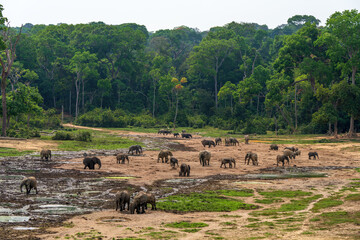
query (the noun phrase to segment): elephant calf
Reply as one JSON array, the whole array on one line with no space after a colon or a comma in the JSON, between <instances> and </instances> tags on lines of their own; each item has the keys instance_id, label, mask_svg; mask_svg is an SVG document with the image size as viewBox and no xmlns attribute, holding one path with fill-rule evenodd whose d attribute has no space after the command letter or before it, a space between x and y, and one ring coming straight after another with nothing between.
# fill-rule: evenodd
<instances>
[{"instance_id":1,"label":"elephant calf","mask_svg":"<svg viewBox=\"0 0 360 240\"><path fill-rule=\"evenodd\" d=\"M284 155L277 155L277 167L280 161L281 163L282 161L282 165L283 167L285 163L285 159L287 162L289 166L289 160L288 156Z\"/></svg>"},{"instance_id":2,"label":"elephant calf","mask_svg":"<svg viewBox=\"0 0 360 240\"><path fill-rule=\"evenodd\" d=\"M291 159L295 159L296 157L295 153L292 151L288 149L285 149L283 152L285 156L289 157Z\"/></svg>"},{"instance_id":3,"label":"elephant calf","mask_svg":"<svg viewBox=\"0 0 360 240\"><path fill-rule=\"evenodd\" d=\"M245 157L245 164L247 163L248 166L250 161L251 159L253 164L254 165L258 165L258 157L256 153L248 152Z\"/></svg>"},{"instance_id":4,"label":"elephant calf","mask_svg":"<svg viewBox=\"0 0 360 240\"><path fill-rule=\"evenodd\" d=\"M24 185L26 189L26 194L28 195L30 193L31 189L35 189L36 193L37 194L38 194L37 185L37 181L35 177L30 177L23 179L20 185L20 189L22 193L22 189Z\"/></svg>"},{"instance_id":5,"label":"elephant calf","mask_svg":"<svg viewBox=\"0 0 360 240\"><path fill-rule=\"evenodd\" d=\"M167 150L161 150L159 154L158 153L158 158L157 162L159 162L161 158L163 164L164 162L164 157L165 159L165 163L168 163L169 159L167 158L170 156L172 157L173 155L171 151Z\"/></svg>"},{"instance_id":6,"label":"elephant calf","mask_svg":"<svg viewBox=\"0 0 360 240\"><path fill-rule=\"evenodd\" d=\"M222 159L221 161L221 165L220 167L221 169L223 165L224 165L226 169L226 164L229 164L229 168L232 168L232 164L234 164L234 168L236 167L236 163L234 158L230 158L226 159Z\"/></svg>"},{"instance_id":7,"label":"elephant calf","mask_svg":"<svg viewBox=\"0 0 360 240\"><path fill-rule=\"evenodd\" d=\"M89 169L95 169L95 164L98 164L99 166L99 170L101 167L101 163L100 159L96 157L92 157L92 158L87 157L83 159L84 168L85 170L88 166Z\"/></svg>"},{"instance_id":8,"label":"elephant calf","mask_svg":"<svg viewBox=\"0 0 360 240\"><path fill-rule=\"evenodd\" d=\"M214 146L216 146L214 141L210 140L202 140L201 142L204 147L205 147L207 144L209 148L212 146L216 147Z\"/></svg>"},{"instance_id":9,"label":"elephant calf","mask_svg":"<svg viewBox=\"0 0 360 240\"><path fill-rule=\"evenodd\" d=\"M270 150L276 150L277 151L278 150L278 146L275 144L271 144L270 146Z\"/></svg>"},{"instance_id":10,"label":"elephant calf","mask_svg":"<svg viewBox=\"0 0 360 240\"><path fill-rule=\"evenodd\" d=\"M170 159L170 163L171 167L175 168L175 163L178 167L179 166L178 161L176 158L172 157Z\"/></svg>"},{"instance_id":11,"label":"elephant calf","mask_svg":"<svg viewBox=\"0 0 360 240\"><path fill-rule=\"evenodd\" d=\"M150 193L145 194L147 195L147 204L151 204L152 206L151 210L157 210L156 205L156 199L155 195L154 195ZM147 210L147 205L145 207Z\"/></svg>"},{"instance_id":12,"label":"elephant calf","mask_svg":"<svg viewBox=\"0 0 360 240\"><path fill-rule=\"evenodd\" d=\"M130 146L128 152L129 155L130 151L133 156L134 152L134 150L137 155L138 155L143 152L142 149L143 148L139 145L132 145L134 146Z\"/></svg>"},{"instance_id":13,"label":"elephant calf","mask_svg":"<svg viewBox=\"0 0 360 240\"><path fill-rule=\"evenodd\" d=\"M202 166L209 165L210 160L211 156L211 153L207 151L203 151L199 153L199 156L200 164L202 164Z\"/></svg>"},{"instance_id":14,"label":"elephant calf","mask_svg":"<svg viewBox=\"0 0 360 240\"><path fill-rule=\"evenodd\" d=\"M190 165L185 164L181 164L179 174L179 176L184 176L185 178L185 176L189 177L190 173Z\"/></svg>"},{"instance_id":15,"label":"elephant calf","mask_svg":"<svg viewBox=\"0 0 360 240\"><path fill-rule=\"evenodd\" d=\"M129 212L130 202L130 194L125 190L121 192L117 192L116 195L115 199L116 203L116 212L119 209L121 211L125 210L126 203Z\"/></svg>"},{"instance_id":16,"label":"elephant calf","mask_svg":"<svg viewBox=\"0 0 360 240\"><path fill-rule=\"evenodd\" d=\"M220 145L222 143L222 139L220 138L215 138L215 143L216 145Z\"/></svg>"},{"instance_id":17,"label":"elephant calf","mask_svg":"<svg viewBox=\"0 0 360 240\"><path fill-rule=\"evenodd\" d=\"M246 135L244 136L245 144L249 144L249 135Z\"/></svg>"},{"instance_id":18,"label":"elephant calf","mask_svg":"<svg viewBox=\"0 0 360 240\"><path fill-rule=\"evenodd\" d=\"M308 155L310 160L312 156L314 159L316 159L316 155L319 160L319 157L317 152L316 152L309 152Z\"/></svg>"},{"instance_id":19,"label":"elephant calf","mask_svg":"<svg viewBox=\"0 0 360 240\"><path fill-rule=\"evenodd\" d=\"M192 135L188 133L183 133L181 134L182 138L192 138Z\"/></svg>"},{"instance_id":20,"label":"elephant calf","mask_svg":"<svg viewBox=\"0 0 360 240\"><path fill-rule=\"evenodd\" d=\"M41 158L42 161L44 157L48 162L49 157L51 161L51 150L41 150L40 154Z\"/></svg>"},{"instance_id":21,"label":"elephant calf","mask_svg":"<svg viewBox=\"0 0 360 240\"><path fill-rule=\"evenodd\" d=\"M128 155L124 154L117 154L116 156L117 162L118 164L122 163L120 164L125 164L125 160L127 160L129 165L129 161Z\"/></svg>"}]
</instances>

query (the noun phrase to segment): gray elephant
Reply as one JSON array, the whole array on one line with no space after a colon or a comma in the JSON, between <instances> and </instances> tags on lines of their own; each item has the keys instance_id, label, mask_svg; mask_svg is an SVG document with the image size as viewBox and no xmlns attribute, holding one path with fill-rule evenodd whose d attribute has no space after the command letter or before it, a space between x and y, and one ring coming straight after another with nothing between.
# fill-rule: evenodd
<instances>
[{"instance_id":1,"label":"gray elephant","mask_svg":"<svg viewBox=\"0 0 360 240\"><path fill-rule=\"evenodd\" d=\"M289 157L291 159L295 159L296 158L295 153L291 150L287 149L286 148L283 152L285 156Z\"/></svg>"},{"instance_id":2,"label":"gray elephant","mask_svg":"<svg viewBox=\"0 0 360 240\"><path fill-rule=\"evenodd\" d=\"M286 147L283 149L287 149L292 151L293 152L297 151L298 149L299 148L292 146L294 147Z\"/></svg>"},{"instance_id":3,"label":"gray elephant","mask_svg":"<svg viewBox=\"0 0 360 240\"><path fill-rule=\"evenodd\" d=\"M278 150L278 145L274 144L271 144L270 146L270 150Z\"/></svg>"},{"instance_id":4,"label":"gray elephant","mask_svg":"<svg viewBox=\"0 0 360 240\"><path fill-rule=\"evenodd\" d=\"M130 207L130 213L133 214L135 213L135 209L138 214L143 213L145 213L145 208L148 201L148 196L143 192L139 192L134 198L132 204L131 202L129 209ZM140 208L142 208L142 212L140 212Z\"/></svg>"},{"instance_id":5,"label":"gray elephant","mask_svg":"<svg viewBox=\"0 0 360 240\"><path fill-rule=\"evenodd\" d=\"M126 203L129 211L130 203L130 193L129 195L128 191L125 190L121 192L117 192L115 197L116 205L116 212L119 209L121 211L125 210Z\"/></svg>"},{"instance_id":6,"label":"gray elephant","mask_svg":"<svg viewBox=\"0 0 360 240\"><path fill-rule=\"evenodd\" d=\"M277 155L277 167L279 164L279 162L282 162L282 166L284 166L285 162L286 159L287 162L289 166L289 160L288 156L284 155Z\"/></svg>"},{"instance_id":7,"label":"gray elephant","mask_svg":"<svg viewBox=\"0 0 360 240\"><path fill-rule=\"evenodd\" d=\"M234 158L225 158L227 159L223 159L221 160L221 164L220 168L222 168L223 165L226 169L226 164L229 164L229 168L232 168L232 164L234 164L234 168L236 167L236 163Z\"/></svg>"},{"instance_id":8,"label":"gray elephant","mask_svg":"<svg viewBox=\"0 0 360 240\"><path fill-rule=\"evenodd\" d=\"M214 141L212 140L205 140L205 139L201 141L202 145L205 147L207 144L209 148L212 146L216 147L214 146L216 146Z\"/></svg>"},{"instance_id":9,"label":"gray elephant","mask_svg":"<svg viewBox=\"0 0 360 240\"><path fill-rule=\"evenodd\" d=\"M183 133L181 134L182 138L192 138L192 135L188 133Z\"/></svg>"},{"instance_id":10,"label":"gray elephant","mask_svg":"<svg viewBox=\"0 0 360 240\"><path fill-rule=\"evenodd\" d=\"M235 138L229 138L230 144L230 145L234 146L239 145L239 143L237 139Z\"/></svg>"},{"instance_id":11,"label":"gray elephant","mask_svg":"<svg viewBox=\"0 0 360 240\"><path fill-rule=\"evenodd\" d=\"M199 153L199 156L200 164L202 164L202 166L209 165L210 160L211 156L211 153L207 151L203 151Z\"/></svg>"},{"instance_id":12,"label":"gray elephant","mask_svg":"<svg viewBox=\"0 0 360 240\"><path fill-rule=\"evenodd\" d=\"M150 205L152 206L151 210L157 210L156 205L156 199L155 195L154 195L150 193L146 193L147 197L147 203L145 206L146 210L147 208L147 204L152 204Z\"/></svg>"},{"instance_id":13,"label":"gray elephant","mask_svg":"<svg viewBox=\"0 0 360 240\"><path fill-rule=\"evenodd\" d=\"M250 141L249 136L250 135L246 135L244 136L245 144L249 144L249 139Z\"/></svg>"},{"instance_id":14,"label":"gray elephant","mask_svg":"<svg viewBox=\"0 0 360 240\"><path fill-rule=\"evenodd\" d=\"M308 155L310 160L312 156L315 160L317 156L318 160L319 158L318 153L316 152L309 152Z\"/></svg>"},{"instance_id":15,"label":"gray elephant","mask_svg":"<svg viewBox=\"0 0 360 240\"><path fill-rule=\"evenodd\" d=\"M22 189L24 185L26 189L26 194L28 195L32 189L35 189L36 194L38 194L37 185L37 181L35 177L30 177L23 179L20 185L20 189L22 193Z\"/></svg>"},{"instance_id":16,"label":"gray elephant","mask_svg":"<svg viewBox=\"0 0 360 240\"><path fill-rule=\"evenodd\" d=\"M190 173L190 165L185 164L181 164L179 174L179 176L184 176L185 178L185 176L189 177Z\"/></svg>"},{"instance_id":17,"label":"gray elephant","mask_svg":"<svg viewBox=\"0 0 360 240\"><path fill-rule=\"evenodd\" d=\"M222 139L219 137L220 138L215 138L215 143L216 145L220 145L222 143Z\"/></svg>"},{"instance_id":18,"label":"gray elephant","mask_svg":"<svg viewBox=\"0 0 360 240\"><path fill-rule=\"evenodd\" d=\"M129 148L128 155L131 151L132 156L134 154L134 150L135 152L138 156L141 152L142 154L142 147L139 145L132 145L134 146L130 146Z\"/></svg>"},{"instance_id":19,"label":"gray elephant","mask_svg":"<svg viewBox=\"0 0 360 240\"><path fill-rule=\"evenodd\" d=\"M116 156L117 162L118 164L122 163L120 164L125 164L125 160L127 160L129 165L129 161L128 155L124 154L117 154Z\"/></svg>"},{"instance_id":20,"label":"gray elephant","mask_svg":"<svg viewBox=\"0 0 360 240\"><path fill-rule=\"evenodd\" d=\"M175 168L175 163L178 167L179 166L178 161L176 158L172 157L170 159L170 166L174 168Z\"/></svg>"},{"instance_id":21,"label":"gray elephant","mask_svg":"<svg viewBox=\"0 0 360 240\"><path fill-rule=\"evenodd\" d=\"M49 157L51 161L51 150L41 150L40 155L42 161L44 157L48 162Z\"/></svg>"},{"instance_id":22,"label":"gray elephant","mask_svg":"<svg viewBox=\"0 0 360 240\"><path fill-rule=\"evenodd\" d=\"M256 153L248 152L245 157L245 164L249 165L250 160L252 160L253 165L258 165L258 157Z\"/></svg>"},{"instance_id":23,"label":"gray elephant","mask_svg":"<svg viewBox=\"0 0 360 240\"><path fill-rule=\"evenodd\" d=\"M99 166L99 170L101 167L101 162L99 158L95 157L89 158L91 157L87 157L83 159L84 168L85 170L88 166L89 169L95 169L95 164L98 164Z\"/></svg>"},{"instance_id":24,"label":"gray elephant","mask_svg":"<svg viewBox=\"0 0 360 240\"><path fill-rule=\"evenodd\" d=\"M165 163L168 163L169 159L168 157L171 156L173 156L172 152L168 150L161 150L159 154L158 153L158 158L157 162L159 162L161 158L162 162L163 164L164 162L164 157L165 159Z\"/></svg>"}]
</instances>

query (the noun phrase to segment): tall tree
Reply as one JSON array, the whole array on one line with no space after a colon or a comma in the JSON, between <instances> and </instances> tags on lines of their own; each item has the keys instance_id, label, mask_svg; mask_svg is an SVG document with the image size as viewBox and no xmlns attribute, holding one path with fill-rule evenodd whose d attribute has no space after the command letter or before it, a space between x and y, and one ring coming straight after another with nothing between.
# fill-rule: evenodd
<instances>
[{"instance_id":1,"label":"tall tree","mask_svg":"<svg viewBox=\"0 0 360 240\"><path fill-rule=\"evenodd\" d=\"M2 120L2 136L6 136L7 120L6 92L7 78L11 72L12 66L16 57L16 46L20 38L21 28L14 42L13 37L9 25L5 26L5 23L7 23L7 18L3 17L2 10L3 12L3 7L0 3L0 29L1 33L0 44L0 50L1 78L1 84L2 106L2 110L3 108L2 115L3 119Z\"/></svg>"},{"instance_id":2,"label":"tall tree","mask_svg":"<svg viewBox=\"0 0 360 240\"><path fill-rule=\"evenodd\" d=\"M356 75L360 66L360 13L354 9L352 10L346 10L342 12L336 12L330 16L326 24L328 28L328 32L323 34L317 43L320 45L327 44L328 46L327 54L336 62L338 69L341 69L343 77L347 78L351 74L351 85L356 86ZM355 134L354 115L351 113L349 128L349 136L353 136ZM356 106L359 103L353 102Z\"/></svg>"}]
</instances>

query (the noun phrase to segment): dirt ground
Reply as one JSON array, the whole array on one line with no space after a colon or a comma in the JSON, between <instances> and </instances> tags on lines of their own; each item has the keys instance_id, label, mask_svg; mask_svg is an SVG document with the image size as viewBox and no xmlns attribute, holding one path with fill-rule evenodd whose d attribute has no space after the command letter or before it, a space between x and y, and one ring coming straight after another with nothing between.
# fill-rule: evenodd
<instances>
[{"instance_id":1,"label":"dirt ground","mask_svg":"<svg viewBox=\"0 0 360 240\"><path fill-rule=\"evenodd\" d=\"M44 231L27 231L23 234L31 239L84 239L89 233L93 238L88 239L113 239L130 238L153 239L301 239L353 239L355 235L360 236L360 227L349 224L342 224L340 228L332 228L324 230L318 230L311 228L310 220L314 215L310 210L314 203L304 210L295 214L305 214L305 220L293 231L285 231L280 228L270 228L250 229L244 226L248 224L250 210L239 210L225 213L211 212L194 212L182 214L160 211L149 210L144 214L129 215L128 211L118 212L113 209L115 192L129 188L134 193L140 190L152 192L159 198L179 192L187 193L196 191L229 188L239 188L271 190L297 190L312 191L317 194L322 194L326 197L346 186L355 178L360 178L360 174L352 168L360 167L360 157L359 152L351 150L356 147L360 147L360 143L337 143L331 144L297 145L303 154L290 162L290 168L276 167L276 157L286 145L279 145L279 151L270 151L268 143L252 141L246 146L240 138L240 146L227 146L221 145L209 148L201 145L203 137L194 135L192 139L183 139L155 134L118 131L111 131L111 133L129 137L145 137L149 139L160 139L173 144L162 147L172 149L174 157L179 160L179 164L184 163L191 165L191 173L189 178L179 177L178 172L180 168L172 168L166 163L157 162L158 151L152 151L145 148L141 155L130 156L130 164L117 164L114 155L97 156L102 160L102 169L84 170L81 156L76 156L70 159L59 156L54 165L49 165L49 169L59 171L71 171L72 174L84 176L84 179L104 177L133 177L128 179L107 178L105 185L98 188L96 184L83 189L77 185L76 191L79 196L85 196L85 191L102 191L101 195L97 196L97 203L89 202L89 206L101 205L92 212L65 218L65 223L44 229ZM311 171L328 174L326 178L313 178L263 179L255 174L285 173L283 171ZM179 221L204 222L210 225L197 232L188 233L177 229L164 227L165 224ZM14 141L12 145L0 140L2 146L11 147L26 145L27 149L40 149L50 145L31 140L21 143ZM259 161L259 166L244 165L244 157L247 151L257 152ZM199 163L198 153L203 150L208 150L212 154L210 166L202 167ZM330 209L333 211L337 210L356 212L360 211L360 206L346 201L344 204ZM227 157L232 157L236 159L236 168L220 168L220 160ZM317 151L321 159L309 160L307 155L308 151ZM243 199L246 203L254 203L255 198ZM235 217L224 217L224 213ZM265 216L261 220L270 221ZM270 205L256 204L265 207ZM275 203L269 207L280 205ZM310 235L303 234L312 231ZM233 223L227 227L228 222ZM160 235L153 234L158 231ZM166 189L172 189L169 193ZM127 151L123 149L118 152ZM98 236L94 232L99 232Z\"/></svg>"}]
</instances>

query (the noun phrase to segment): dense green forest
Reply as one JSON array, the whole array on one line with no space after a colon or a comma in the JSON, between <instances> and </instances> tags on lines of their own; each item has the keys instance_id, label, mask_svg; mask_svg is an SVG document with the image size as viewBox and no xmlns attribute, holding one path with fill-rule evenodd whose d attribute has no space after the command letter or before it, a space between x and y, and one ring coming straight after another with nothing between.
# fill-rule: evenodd
<instances>
[{"instance_id":1,"label":"dense green forest","mask_svg":"<svg viewBox=\"0 0 360 240\"><path fill-rule=\"evenodd\" d=\"M56 120L63 109L66 118L78 124L89 126L120 127L134 126L151 127L176 127L180 126L201 127L208 125L237 132L263 134L267 131L276 131L280 134L289 133L353 133L359 128L360 104L359 74L360 60L360 15L356 9L336 12L329 17L324 27L320 27L320 21L313 16L297 15L288 19L287 23L273 29L254 23L240 23L232 22L220 27L214 27L205 32L185 26L153 32L148 32L145 26L132 23L117 25L109 25L99 22L84 24L33 25L28 23L21 28L6 28L6 19L2 18L2 40L0 44L3 74L6 69L6 51L16 44L16 58L6 79L6 85L7 115L8 133L20 127L21 123L29 128L57 127L60 122Z\"/></svg>"}]
</instances>

